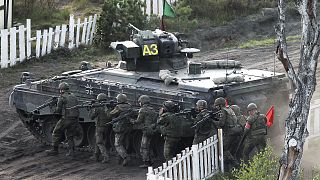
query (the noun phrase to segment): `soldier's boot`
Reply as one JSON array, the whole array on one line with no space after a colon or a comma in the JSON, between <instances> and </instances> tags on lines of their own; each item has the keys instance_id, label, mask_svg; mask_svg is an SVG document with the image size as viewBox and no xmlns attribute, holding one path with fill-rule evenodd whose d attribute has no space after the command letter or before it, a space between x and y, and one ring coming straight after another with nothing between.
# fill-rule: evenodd
<instances>
[{"instance_id":1,"label":"soldier's boot","mask_svg":"<svg viewBox=\"0 0 320 180\"><path fill-rule=\"evenodd\" d=\"M98 153L94 153L90 158L90 160L99 161L99 157Z\"/></svg>"},{"instance_id":2,"label":"soldier's boot","mask_svg":"<svg viewBox=\"0 0 320 180\"><path fill-rule=\"evenodd\" d=\"M49 156L53 156L58 155L58 146L53 146L53 148L49 150L46 150L46 154Z\"/></svg>"},{"instance_id":3,"label":"soldier's boot","mask_svg":"<svg viewBox=\"0 0 320 180\"><path fill-rule=\"evenodd\" d=\"M101 162L102 163L109 163L110 160L109 155L105 155L107 156L103 156L103 158Z\"/></svg>"},{"instance_id":4,"label":"soldier's boot","mask_svg":"<svg viewBox=\"0 0 320 180\"><path fill-rule=\"evenodd\" d=\"M68 157L73 157L74 155L74 144L73 137L69 138L68 139L68 148L69 150L67 154L65 155Z\"/></svg>"},{"instance_id":5,"label":"soldier's boot","mask_svg":"<svg viewBox=\"0 0 320 180\"><path fill-rule=\"evenodd\" d=\"M144 161L144 163L138 167L142 168L146 168L152 165L153 164L149 161Z\"/></svg>"},{"instance_id":6,"label":"soldier's boot","mask_svg":"<svg viewBox=\"0 0 320 180\"><path fill-rule=\"evenodd\" d=\"M72 149L69 149L68 153L65 155L68 157L74 157L74 148L70 148Z\"/></svg>"},{"instance_id":7,"label":"soldier's boot","mask_svg":"<svg viewBox=\"0 0 320 180\"><path fill-rule=\"evenodd\" d=\"M127 156L122 163L122 166L127 166L129 163L131 159L129 156Z\"/></svg>"}]
</instances>

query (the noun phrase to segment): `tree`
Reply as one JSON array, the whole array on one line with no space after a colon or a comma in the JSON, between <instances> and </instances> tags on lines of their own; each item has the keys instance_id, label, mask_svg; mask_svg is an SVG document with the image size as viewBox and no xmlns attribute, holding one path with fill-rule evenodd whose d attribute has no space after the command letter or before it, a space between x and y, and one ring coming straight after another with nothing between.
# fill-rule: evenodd
<instances>
[{"instance_id":1,"label":"tree","mask_svg":"<svg viewBox=\"0 0 320 180\"><path fill-rule=\"evenodd\" d=\"M142 10L142 6L144 6L141 0L108 0L103 4L102 12L98 21L97 26L97 31L96 42L101 46L105 48L109 48L110 42L117 41L123 41L128 39L130 34L130 29L128 29L128 24L130 23L139 28L143 29L145 24L146 18Z\"/></svg>"},{"instance_id":2,"label":"tree","mask_svg":"<svg viewBox=\"0 0 320 180\"><path fill-rule=\"evenodd\" d=\"M289 105L290 109L287 117L285 123L286 128L284 149L280 158L280 165L278 179L284 180L289 179L298 179L298 177L303 151L303 147L305 140L308 135L307 124L310 106L310 102L316 86L316 76L317 60L320 52L319 43L319 36L320 34L318 24L316 18L316 8L317 0L295 0L294 2L301 16L301 25L302 29L299 65L297 69L294 68L288 56L286 39L285 24L285 16L286 0L278 0L279 23L276 27L277 39L278 45L276 51L278 58L282 63L285 70L294 87L294 93Z\"/></svg>"}]
</instances>

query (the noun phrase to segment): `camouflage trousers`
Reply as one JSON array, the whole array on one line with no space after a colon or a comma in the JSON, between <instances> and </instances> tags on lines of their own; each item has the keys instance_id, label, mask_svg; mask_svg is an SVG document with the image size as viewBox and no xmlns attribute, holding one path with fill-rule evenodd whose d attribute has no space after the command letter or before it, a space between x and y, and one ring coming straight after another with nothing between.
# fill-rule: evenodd
<instances>
[{"instance_id":1,"label":"camouflage trousers","mask_svg":"<svg viewBox=\"0 0 320 180\"><path fill-rule=\"evenodd\" d=\"M245 162L247 162L249 159L251 151L254 150L255 146L257 148L258 152L262 151L266 146L266 140L265 135L260 135L258 136L252 137L250 136L245 139L243 147L243 151L242 156Z\"/></svg>"},{"instance_id":2,"label":"camouflage trousers","mask_svg":"<svg viewBox=\"0 0 320 180\"><path fill-rule=\"evenodd\" d=\"M235 158L232 154L231 151L232 147L236 146L234 144L238 142L234 142L234 139L233 141L232 136L228 135L224 135L223 144L223 151L224 161L226 169L226 171L231 170L231 168L235 166L237 164L237 160Z\"/></svg>"},{"instance_id":3,"label":"camouflage trousers","mask_svg":"<svg viewBox=\"0 0 320 180\"><path fill-rule=\"evenodd\" d=\"M145 162L150 161L150 145L152 136L151 136L144 132L142 136L141 142L140 151L142 158L143 161Z\"/></svg>"},{"instance_id":4,"label":"camouflage trousers","mask_svg":"<svg viewBox=\"0 0 320 180\"><path fill-rule=\"evenodd\" d=\"M124 146L125 133L123 132L119 133L115 133L115 143L114 141L115 148L119 156L121 156L121 158L125 159L128 155Z\"/></svg>"},{"instance_id":5,"label":"camouflage trousers","mask_svg":"<svg viewBox=\"0 0 320 180\"><path fill-rule=\"evenodd\" d=\"M106 136L107 130L108 128L104 126L97 126L96 128L95 137L96 139L95 154L97 156L101 154L103 157L107 157L109 154L109 152L106 147Z\"/></svg>"},{"instance_id":6,"label":"camouflage trousers","mask_svg":"<svg viewBox=\"0 0 320 180\"><path fill-rule=\"evenodd\" d=\"M180 138L170 137L166 136L165 138L164 149L164 156L166 160L167 161L168 161L176 155L177 145L178 143L179 145Z\"/></svg>"},{"instance_id":7,"label":"camouflage trousers","mask_svg":"<svg viewBox=\"0 0 320 180\"><path fill-rule=\"evenodd\" d=\"M77 118L70 118L66 119L62 118L57 123L53 131L52 136L52 145L57 147L62 140L63 135L65 134L67 139L69 148L74 148L74 140L73 138L74 136L77 132Z\"/></svg>"}]
</instances>

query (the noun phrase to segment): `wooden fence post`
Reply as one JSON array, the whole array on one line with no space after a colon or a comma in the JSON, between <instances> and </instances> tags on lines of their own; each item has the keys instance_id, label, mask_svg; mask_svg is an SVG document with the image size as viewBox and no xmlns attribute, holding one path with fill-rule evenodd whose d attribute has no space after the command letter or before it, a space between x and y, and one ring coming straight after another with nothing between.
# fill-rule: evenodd
<instances>
[{"instance_id":1,"label":"wooden fence post","mask_svg":"<svg viewBox=\"0 0 320 180\"><path fill-rule=\"evenodd\" d=\"M14 66L15 65L17 60L16 55L17 51L16 53L16 36L17 30L16 32L16 27L12 27L11 29L10 27L10 66Z\"/></svg>"},{"instance_id":2,"label":"wooden fence post","mask_svg":"<svg viewBox=\"0 0 320 180\"><path fill-rule=\"evenodd\" d=\"M41 43L41 30L37 30L36 33L36 58L39 58L40 57Z\"/></svg>"},{"instance_id":3,"label":"wooden fence post","mask_svg":"<svg viewBox=\"0 0 320 180\"><path fill-rule=\"evenodd\" d=\"M90 38L91 30L92 20L92 16L89 16L89 19L87 29L85 41L85 44L88 45Z\"/></svg>"},{"instance_id":4,"label":"wooden fence post","mask_svg":"<svg viewBox=\"0 0 320 180\"><path fill-rule=\"evenodd\" d=\"M67 30L67 25L63 24L61 28L61 36L60 43L60 47L65 47L66 34Z\"/></svg>"},{"instance_id":5,"label":"wooden fence post","mask_svg":"<svg viewBox=\"0 0 320 180\"><path fill-rule=\"evenodd\" d=\"M219 156L220 164L221 172L224 173L224 164L223 149L223 133L222 129L218 129L218 135L219 151Z\"/></svg>"},{"instance_id":6,"label":"wooden fence post","mask_svg":"<svg viewBox=\"0 0 320 180\"><path fill-rule=\"evenodd\" d=\"M69 34L68 47L69 49L73 49L74 47L74 15L72 14L70 15L69 24L69 31L68 36Z\"/></svg>"},{"instance_id":7,"label":"wooden fence post","mask_svg":"<svg viewBox=\"0 0 320 180\"><path fill-rule=\"evenodd\" d=\"M60 28L60 26L56 26L54 36L55 36L54 41L54 50L58 48L59 47L60 35L60 31L61 33Z\"/></svg>"},{"instance_id":8,"label":"wooden fence post","mask_svg":"<svg viewBox=\"0 0 320 180\"><path fill-rule=\"evenodd\" d=\"M87 18L84 19L82 34L81 44L85 44L86 37L84 36L86 36L87 24Z\"/></svg>"},{"instance_id":9,"label":"wooden fence post","mask_svg":"<svg viewBox=\"0 0 320 180\"><path fill-rule=\"evenodd\" d=\"M199 164L199 158L198 149L198 145L192 145L192 170L193 178L191 179L195 180L199 180L200 179Z\"/></svg>"},{"instance_id":10,"label":"wooden fence post","mask_svg":"<svg viewBox=\"0 0 320 180\"><path fill-rule=\"evenodd\" d=\"M90 38L89 44L91 45L94 37L95 31L96 29L94 28L96 28L97 14L95 14L93 20L92 28Z\"/></svg>"},{"instance_id":11,"label":"wooden fence post","mask_svg":"<svg viewBox=\"0 0 320 180\"><path fill-rule=\"evenodd\" d=\"M2 31L1 29L1 68L7 68L8 66L8 31L7 29L3 29Z\"/></svg>"},{"instance_id":12,"label":"wooden fence post","mask_svg":"<svg viewBox=\"0 0 320 180\"><path fill-rule=\"evenodd\" d=\"M19 57L19 61L22 62L26 59L25 46L25 29L24 25L20 25L22 26L19 26L19 54L20 52Z\"/></svg>"},{"instance_id":13,"label":"wooden fence post","mask_svg":"<svg viewBox=\"0 0 320 180\"><path fill-rule=\"evenodd\" d=\"M30 59L31 57L31 47L32 49L31 40L32 42L31 37L31 19L27 19L26 26L26 32L27 30L26 34L26 38L27 52L27 59Z\"/></svg>"}]
</instances>

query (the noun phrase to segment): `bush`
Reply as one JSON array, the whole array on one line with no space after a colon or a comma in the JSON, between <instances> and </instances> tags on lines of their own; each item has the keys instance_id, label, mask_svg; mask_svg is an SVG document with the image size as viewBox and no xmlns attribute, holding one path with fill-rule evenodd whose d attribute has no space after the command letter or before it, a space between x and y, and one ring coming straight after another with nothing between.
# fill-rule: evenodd
<instances>
[{"instance_id":1,"label":"bush","mask_svg":"<svg viewBox=\"0 0 320 180\"><path fill-rule=\"evenodd\" d=\"M232 176L236 179L242 180L255 179L259 179L272 180L277 178L278 171L279 165L278 161L278 157L274 156L273 153L271 146L267 146L265 150L255 155L252 160L251 159L247 165L243 161L240 166L240 167L232 172Z\"/></svg>"},{"instance_id":2,"label":"bush","mask_svg":"<svg viewBox=\"0 0 320 180\"><path fill-rule=\"evenodd\" d=\"M102 12L97 24L97 35L95 41L98 45L104 48L109 48L110 42L127 40L129 37L131 31L128 27L129 22L138 28L143 29L146 21L146 17L143 13L141 7L144 6L141 0L108 0L103 4Z\"/></svg>"}]
</instances>

